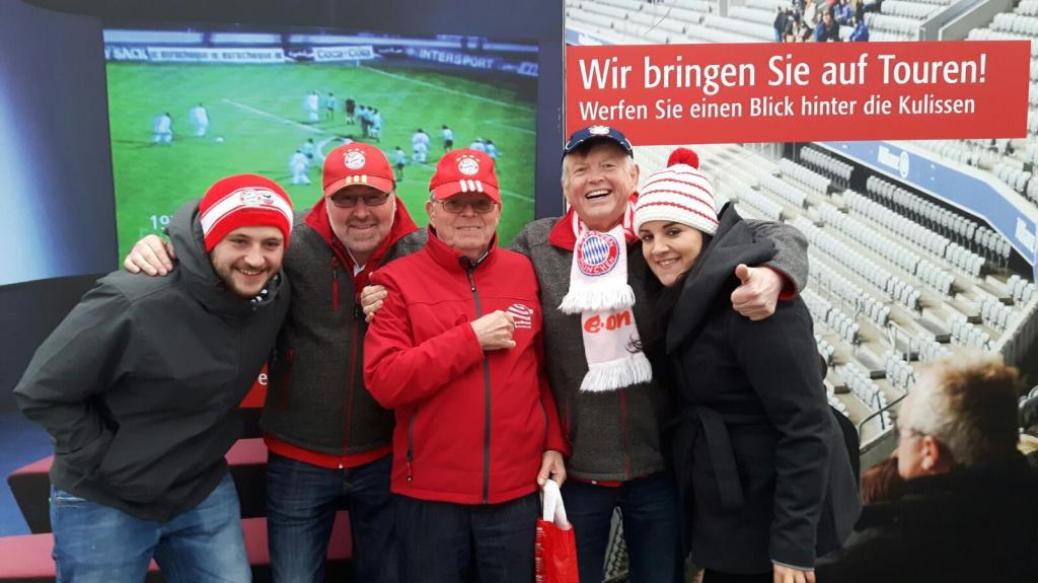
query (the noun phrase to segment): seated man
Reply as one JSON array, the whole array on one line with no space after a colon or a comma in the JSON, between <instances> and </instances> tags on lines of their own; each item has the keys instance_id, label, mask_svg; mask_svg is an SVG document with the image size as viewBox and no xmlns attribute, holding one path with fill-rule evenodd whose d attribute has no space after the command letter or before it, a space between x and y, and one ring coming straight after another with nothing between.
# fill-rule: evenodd
<instances>
[{"instance_id":1,"label":"seated man","mask_svg":"<svg viewBox=\"0 0 1038 583\"><path fill-rule=\"evenodd\" d=\"M565 479L562 456L565 449L555 405L543 370L542 313L534 271L527 257L495 246L502 204L493 162L485 153L460 148L442 157L430 184L431 197L425 206L430 218L428 243L423 249L381 268L371 279L390 292L365 338L364 373L366 387L381 405L395 412L391 490L396 496L395 524L402 560L401 580L428 583L462 583L470 561L476 565L480 582L533 582L535 524L539 506L536 490L550 476L560 483Z\"/></svg>"},{"instance_id":2,"label":"seated man","mask_svg":"<svg viewBox=\"0 0 1038 583\"><path fill-rule=\"evenodd\" d=\"M928 366L902 404L897 422L900 440L897 452L898 473L905 481L896 500L866 505L846 548L821 559L815 568L819 583L842 582L1021 582L1038 580L1038 482L1033 471L1016 448L1018 371L1004 365L996 355L962 352Z\"/></svg>"},{"instance_id":3,"label":"seated man","mask_svg":"<svg viewBox=\"0 0 1038 583\"><path fill-rule=\"evenodd\" d=\"M14 393L24 415L44 426L55 441L55 458L50 474L53 483L50 508L58 580L82 582L143 581L153 556L168 582L250 581L251 575L243 541L238 496L223 457L242 432L237 406L254 382L270 350L287 311L290 291L282 282L281 267L293 220L290 197L275 182L256 175L239 175L219 180L199 203L188 204L175 215L169 230L181 259L169 278L154 278L117 272L100 280L38 349Z\"/></svg>"}]
</instances>

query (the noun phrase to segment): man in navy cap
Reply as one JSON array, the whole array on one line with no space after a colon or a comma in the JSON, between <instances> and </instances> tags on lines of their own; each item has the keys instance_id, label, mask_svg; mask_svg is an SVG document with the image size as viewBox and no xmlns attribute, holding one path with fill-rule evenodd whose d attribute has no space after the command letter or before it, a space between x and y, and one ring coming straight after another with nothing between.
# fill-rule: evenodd
<instances>
[{"instance_id":1,"label":"man in navy cap","mask_svg":"<svg viewBox=\"0 0 1038 583\"><path fill-rule=\"evenodd\" d=\"M530 257L537 274L544 313L546 368L566 436L573 450L566 463L570 478L562 492L576 533L581 580L585 582L602 581L604 557L615 507L622 513L633 583L682 581L679 520L675 489L661 450L660 437L672 395L661 368L654 372L640 346L652 347L657 328L646 284L651 278L641 252L628 252L639 240L630 227L639 175L630 141L616 128L598 125L583 129L570 136L562 155L562 187L570 209L564 217L534 220L516 238L512 247ZM781 292L801 290L807 279L806 241L794 228L770 223L756 223L756 234L774 239L779 252L767 267L739 266L735 274L744 283L732 296L733 307L752 320L770 317Z\"/></svg>"}]
</instances>

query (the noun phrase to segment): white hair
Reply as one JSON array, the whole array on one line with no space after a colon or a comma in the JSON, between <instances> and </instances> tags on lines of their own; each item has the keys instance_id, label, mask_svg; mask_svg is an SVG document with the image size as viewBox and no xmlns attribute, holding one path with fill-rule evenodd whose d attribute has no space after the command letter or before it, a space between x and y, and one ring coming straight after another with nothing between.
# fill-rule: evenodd
<instances>
[{"instance_id":1,"label":"white hair","mask_svg":"<svg viewBox=\"0 0 1038 583\"><path fill-rule=\"evenodd\" d=\"M957 465L968 467L992 457L1003 456L1014 450L1017 439L1016 408L1019 378L1017 370L1004 364L1001 357L995 354L964 350L932 363L925 368L909 396L904 418L898 420L901 426L934 438L946 447Z\"/></svg>"}]
</instances>

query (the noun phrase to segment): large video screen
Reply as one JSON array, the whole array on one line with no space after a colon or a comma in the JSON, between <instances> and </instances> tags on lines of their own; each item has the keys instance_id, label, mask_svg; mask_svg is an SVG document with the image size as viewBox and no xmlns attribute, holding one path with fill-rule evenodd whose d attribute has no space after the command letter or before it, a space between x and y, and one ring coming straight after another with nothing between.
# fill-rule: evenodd
<instances>
[{"instance_id":1,"label":"large video screen","mask_svg":"<svg viewBox=\"0 0 1038 583\"><path fill-rule=\"evenodd\" d=\"M536 44L447 34L421 38L336 30L228 30L219 26L111 27L104 32L119 250L122 257L141 236L162 230L181 203L201 196L213 181L231 173L254 172L276 179L291 195L298 211L312 206L320 198L322 156L338 145L350 140L377 144L393 162L404 161L397 191L419 225L427 221L424 205L435 164L445 151L445 130L453 139L453 147L480 147L495 157L505 206L499 231L504 245L534 216L534 171L538 57ZM424 153L414 144L427 141Z\"/></svg>"}]
</instances>

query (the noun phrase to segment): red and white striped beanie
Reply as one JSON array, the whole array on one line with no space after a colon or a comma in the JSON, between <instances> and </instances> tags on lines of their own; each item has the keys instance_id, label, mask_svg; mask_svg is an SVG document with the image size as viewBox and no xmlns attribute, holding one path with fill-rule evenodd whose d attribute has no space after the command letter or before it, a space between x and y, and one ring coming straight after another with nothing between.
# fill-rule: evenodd
<instances>
[{"instance_id":1,"label":"red and white striped beanie","mask_svg":"<svg viewBox=\"0 0 1038 583\"><path fill-rule=\"evenodd\" d=\"M698 170L699 160L695 152L685 148L678 148L670 156L666 168L649 176L641 189L634 210L634 229L636 233L644 223L652 221L663 221L681 223L692 227L708 235L715 235L718 225L717 212L713 188L706 176Z\"/></svg>"},{"instance_id":2,"label":"red and white striped beanie","mask_svg":"<svg viewBox=\"0 0 1038 583\"><path fill-rule=\"evenodd\" d=\"M293 222L293 213L291 199L281 186L269 179L255 174L240 174L223 178L212 185L199 203L199 219L203 230L205 251L209 252L227 235L239 227L272 226L279 229L288 245Z\"/></svg>"}]
</instances>

